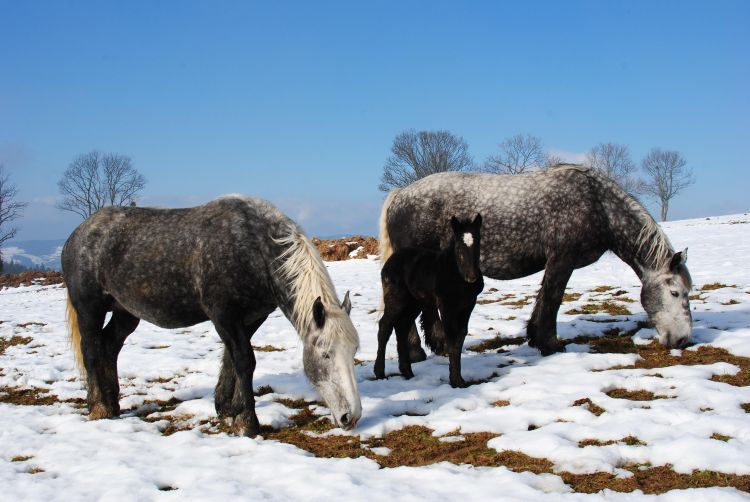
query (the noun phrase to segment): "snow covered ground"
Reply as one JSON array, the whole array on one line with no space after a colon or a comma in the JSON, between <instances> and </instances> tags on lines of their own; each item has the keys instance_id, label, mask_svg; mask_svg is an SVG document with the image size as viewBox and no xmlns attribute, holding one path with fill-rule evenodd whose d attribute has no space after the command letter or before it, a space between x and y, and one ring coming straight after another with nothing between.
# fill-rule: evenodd
<instances>
[{"instance_id":1,"label":"snow covered ground","mask_svg":"<svg viewBox=\"0 0 750 502\"><path fill-rule=\"evenodd\" d=\"M372 458L321 458L277 440L240 438L209 430L214 419L213 395L222 347L210 322L181 330L164 330L144 322L127 341L119 360L122 419L89 422L76 399L85 398L68 345L64 318L65 290L57 286L7 289L0 292L0 340L13 342L0 357L0 401L6 389L29 388L48 389L49 405L0 404L0 483L2 500L146 500L345 499L411 499L628 500L635 498L667 500L746 499L748 494L733 488L692 488L653 495L606 490L595 494L578 493L558 475L603 472L626 478L634 474L626 466L671 466L676 473L708 471L750 476L750 414L741 407L750 401L750 387L731 385L711 377L736 375L740 367L729 362L632 369L640 355L633 353L595 353L583 337L567 346L567 352L547 357L512 339L522 335L533 302L519 300L534 296L542 275L504 282L488 280L472 317L463 358L463 378L477 383L463 390L449 387L447 358L433 356L413 366L416 377L408 382L398 376L394 336L389 347L385 381L372 380L380 290L377 260L354 260L327 264L340 294L351 289L354 321L362 339L356 369L363 405L363 417L355 431L331 430L325 435L354 435L365 441L411 425L427 426L445 441L460 442L465 434L480 432L496 433L487 446L499 451L513 451L548 460L554 465L549 473L515 472L505 467L482 467L444 462L426 466L383 468ZM692 302L695 345L685 353L707 345L723 348L737 356L750 356L750 215L737 215L667 223L666 231L677 250L689 246L688 264L697 290L710 282L726 286L694 293L701 298ZM558 335L563 339L631 331L636 345L655 343L653 329L634 329L646 317L638 301L640 284L634 273L614 256L607 255L594 265L575 272L568 286L569 298L558 317ZM252 339L255 346L272 346L280 351L256 351L255 389L268 385L273 391L256 398L260 424L281 428L299 411L282 398L316 401L316 393L303 377L300 341L289 323L277 310ZM606 300L631 310L631 315L563 313ZM617 389L650 391L660 399L641 401L610 396ZM499 336L510 344L481 352L465 350ZM163 434L175 420L181 424L177 433ZM312 404L313 413L324 416L326 409ZM388 448L375 448L377 455L389 455Z\"/></svg>"}]
</instances>

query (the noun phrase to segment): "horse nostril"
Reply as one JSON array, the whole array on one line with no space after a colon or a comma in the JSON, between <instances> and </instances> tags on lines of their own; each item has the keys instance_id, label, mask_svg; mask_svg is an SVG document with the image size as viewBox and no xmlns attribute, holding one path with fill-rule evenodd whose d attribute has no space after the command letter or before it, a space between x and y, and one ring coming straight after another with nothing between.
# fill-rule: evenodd
<instances>
[{"instance_id":1,"label":"horse nostril","mask_svg":"<svg viewBox=\"0 0 750 502\"><path fill-rule=\"evenodd\" d=\"M340 418L340 423L344 426L348 426L350 422L350 414L348 413L344 413Z\"/></svg>"}]
</instances>

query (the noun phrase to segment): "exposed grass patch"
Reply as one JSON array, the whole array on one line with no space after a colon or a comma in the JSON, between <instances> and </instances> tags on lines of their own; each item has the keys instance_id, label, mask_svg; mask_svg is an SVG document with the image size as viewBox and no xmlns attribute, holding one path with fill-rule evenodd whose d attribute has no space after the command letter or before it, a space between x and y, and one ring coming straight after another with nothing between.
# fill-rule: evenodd
<instances>
[{"instance_id":1,"label":"exposed grass patch","mask_svg":"<svg viewBox=\"0 0 750 502\"><path fill-rule=\"evenodd\" d=\"M668 398L668 396L656 395L649 391L641 390L632 391L619 388L605 392L609 397L617 399L625 399L635 401L649 401Z\"/></svg>"},{"instance_id":2,"label":"exposed grass patch","mask_svg":"<svg viewBox=\"0 0 750 502\"><path fill-rule=\"evenodd\" d=\"M504 346L511 345L522 345L527 340L523 336L507 338L498 335L493 338L486 340L474 345L467 347L467 350L475 352L482 352L499 349Z\"/></svg>"},{"instance_id":3,"label":"exposed grass patch","mask_svg":"<svg viewBox=\"0 0 750 502\"><path fill-rule=\"evenodd\" d=\"M711 440L712 439L721 441L726 442L733 438L730 437L719 433L715 433L710 436Z\"/></svg>"},{"instance_id":4,"label":"exposed grass patch","mask_svg":"<svg viewBox=\"0 0 750 502\"><path fill-rule=\"evenodd\" d=\"M516 308L521 308L529 304L533 297L531 296L527 296L520 299L514 300L503 301L500 305L508 306Z\"/></svg>"},{"instance_id":5,"label":"exposed grass patch","mask_svg":"<svg viewBox=\"0 0 750 502\"><path fill-rule=\"evenodd\" d=\"M0 389L0 402L16 405L29 406L35 406L50 405L59 402L55 395L49 394L49 390L45 389L37 388L4 387Z\"/></svg>"},{"instance_id":6,"label":"exposed grass patch","mask_svg":"<svg viewBox=\"0 0 750 502\"><path fill-rule=\"evenodd\" d=\"M580 299L582 295L581 293L564 293L563 295L562 302L571 302L576 301Z\"/></svg>"},{"instance_id":7,"label":"exposed grass patch","mask_svg":"<svg viewBox=\"0 0 750 502\"><path fill-rule=\"evenodd\" d=\"M289 408L296 409L307 409L311 405L317 403L314 401L306 401L303 399L277 398L275 401Z\"/></svg>"},{"instance_id":8,"label":"exposed grass patch","mask_svg":"<svg viewBox=\"0 0 750 502\"><path fill-rule=\"evenodd\" d=\"M589 398L584 398L576 400L573 404L573 406L582 406L594 415L599 416L605 412L606 410L596 404Z\"/></svg>"},{"instance_id":9,"label":"exposed grass patch","mask_svg":"<svg viewBox=\"0 0 750 502\"><path fill-rule=\"evenodd\" d=\"M735 305L740 304L740 302L734 299L731 299L725 302L721 302L721 305L725 305L726 306L731 305Z\"/></svg>"},{"instance_id":10,"label":"exposed grass patch","mask_svg":"<svg viewBox=\"0 0 750 502\"><path fill-rule=\"evenodd\" d=\"M690 295L689 298L690 301L705 301L705 297L704 297L699 294L693 294L695 295Z\"/></svg>"},{"instance_id":11,"label":"exposed grass patch","mask_svg":"<svg viewBox=\"0 0 750 502\"><path fill-rule=\"evenodd\" d=\"M25 345L30 343L34 339L31 337L25 337L14 335L10 339L0 338L0 355L3 355L5 351L8 347L19 345Z\"/></svg>"},{"instance_id":12,"label":"exposed grass patch","mask_svg":"<svg viewBox=\"0 0 750 502\"><path fill-rule=\"evenodd\" d=\"M736 288L736 285L728 285L716 282L714 283L710 283L706 284L699 289L699 291L710 291L719 289L733 287L731 288Z\"/></svg>"},{"instance_id":13,"label":"exposed grass patch","mask_svg":"<svg viewBox=\"0 0 750 502\"><path fill-rule=\"evenodd\" d=\"M602 285L590 290L593 292L602 293L615 289L615 287L613 286L606 285Z\"/></svg>"},{"instance_id":14,"label":"exposed grass patch","mask_svg":"<svg viewBox=\"0 0 750 502\"><path fill-rule=\"evenodd\" d=\"M11 462L23 462L31 459L32 458L34 457L30 456L24 456L18 455L20 456L15 456L10 459Z\"/></svg>"},{"instance_id":15,"label":"exposed grass patch","mask_svg":"<svg viewBox=\"0 0 750 502\"><path fill-rule=\"evenodd\" d=\"M27 328L30 326L38 326L42 327L47 325L43 322L33 321L28 321L30 322L18 323L16 327Z\"/></svg>"},{"instance_id":16,"label":"exposed grass patch","mask_svg":"<svg viewBox=\"0 0 750 502\"><path fill-rule=\"evenodd\" d=\"M632 446L645 446L647 443L641 441L637 438L631 435L630 435L617 440L602 441L597 439L585 439L579 442L578 446L582 448L586 446L605 446L615 444L624 444Z\"/></svg>"},{"instance_id":17,"label":"exposed grass patch","mask_svg":"<svg viewBox=\"0 0 750 502\"><path fill-rule=\"evenodd\" d=\"M743 403L739 406L747 413L750 413L750 403Z\"/></svg>"},{"instance_id":18,"label":"exposed grass patch","mask_svg":"<svg viewBox=\"0 0 750 502\"><path fill-rule=\"evenodd\" d=\"M33 467L32 467L26 472L33 475L34 474L45 472L45 470L37 466Z\"/></svg>"},{"instance_id":19,"label":"exposed grass patch","mask_svg":"<svg viewBox=\"0 0 750 502\"><path fill-rule=\"evenodd\" d=\"M274 391L270 385L265 385L258 387L256 391L254 393L255 396L262 396L268 394L275 392Z\"/></svg>"},{"instance_id":20,"label":"exposed grass patch","mask_svg":"<svg viewBox=\"0 0 750 502\"><path fill-rule=\"evenodd\" d=\"M287 349L280 348L270 345L265 345L261 346L253 346L254 351L267 352L280 352L285 350Z\"/></svg>"},{"instance_id":21,"label":"exposed grass patch","mask_svg":"<svg viewBox=\"0 0 750 502\"><path fill-rule=\"evenodd\" d=\"M498 400L492 403L490 403L494 406L499 407L503 407L508 406L510 405L510 401L506 400Z\"/></svg>"},{"instance_id":22,"label":"exposed grass patch","mask_svg":"<svg viewBox=\"0 0 750 502\"><path fill-rule=\"evenodd\" d=\"M580 314L595 314L605 312L610 315L618 316L621 315L629 315L633 314L625 306L606 300L600 303L592 303L586 304L578 308L567 310L565 314L573 315Z\"/></svg>"},{"instance_id":23,"label":"exposed grass patch","mask_svg":"<svg viewBox=\"0 0 750 502\"><path fill-rule=\"evenodd\" d=\"M476 303L480 305L495 303L507 300L515 295L511 294L505 294L498 297L492 298L484 298L478 299ZM493 291L497 291L496 289Z\"/></svg>"}]
</instances>

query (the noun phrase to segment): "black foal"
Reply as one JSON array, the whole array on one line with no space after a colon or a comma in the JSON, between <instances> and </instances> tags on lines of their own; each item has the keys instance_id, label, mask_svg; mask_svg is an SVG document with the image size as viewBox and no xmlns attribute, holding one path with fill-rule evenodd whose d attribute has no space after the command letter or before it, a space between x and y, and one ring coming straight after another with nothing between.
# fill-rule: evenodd
<instances>
[{"instance_id":1,"label":"black foal","mask_svg":"<svg viewBox=\"0 0 750 502\"><path fill-rule=\"evenodd\" d=\"M422 312L424 325L429 325L438 320L442 321L449 356L450 384L454 387L466 386L461 374L460 361L461 351L467 331L469 319L478 295L483 289L483 278L479 267L481 215L477 214L472 221L460 221L454 216L450 219L453 235L449 245L439 252L421 248L403 248L395 252L384 265L381 272L384 303L384 312L379 324L377 357L374 368L376 378L381 379L385 377L384 367L386 345L395 326L400 373L407 379L413 377L409 353L408 334L417 316Z\"/></svg>"}]
</instances>

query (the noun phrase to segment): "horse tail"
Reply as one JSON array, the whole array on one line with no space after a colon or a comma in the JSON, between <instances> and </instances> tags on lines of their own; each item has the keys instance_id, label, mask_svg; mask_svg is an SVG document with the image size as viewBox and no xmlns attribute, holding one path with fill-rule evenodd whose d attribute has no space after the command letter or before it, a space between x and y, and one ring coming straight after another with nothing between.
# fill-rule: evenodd
<instances>
[{"instance_id":1,"label":"horse tail","mask_svg":"<svg viewBox=\"0 0 750 502\"><path fill-rule=\"evenodd\" d=\"M399 193L400 189L396 188L391 191L387 196L383 204L379 221L379 240L380 262L382 267L388 259L393 253L393 248L387 228L387 212L395 196Z\"/></svg>"},{"instance_id":2,"label":"horse tail","mask_svg":"<svg viewBox=\"0 0 750 502\"><path fill-rule=\"evenodd\" d=\"M78 317L77 312L70 299L70 295L68 293L66 309L66 316L69 333L69 340L74 356L76 364L82 376L85 377L86 373L85 367L83 363L83 357L81 343L81 336L78 321Z\"/></svg>"}]
</instances>

